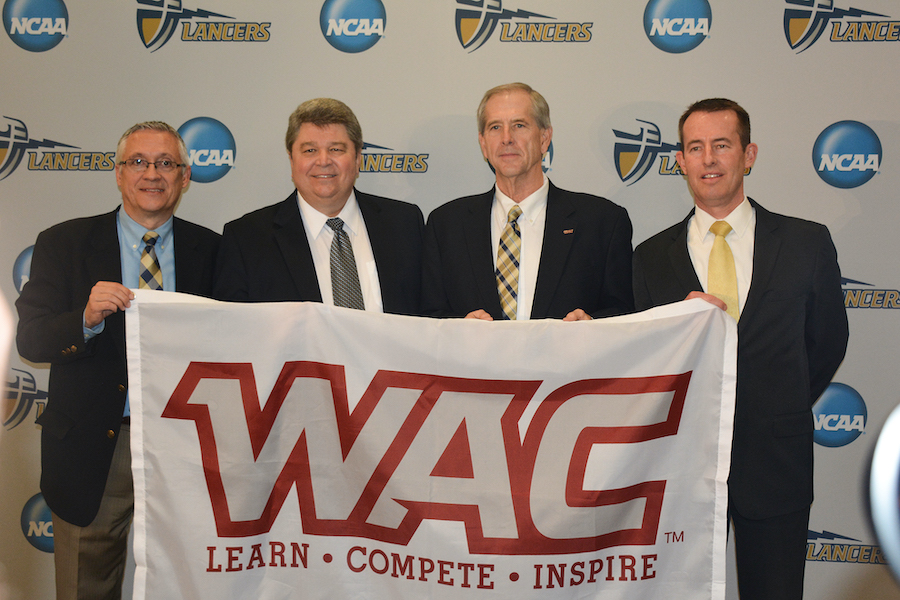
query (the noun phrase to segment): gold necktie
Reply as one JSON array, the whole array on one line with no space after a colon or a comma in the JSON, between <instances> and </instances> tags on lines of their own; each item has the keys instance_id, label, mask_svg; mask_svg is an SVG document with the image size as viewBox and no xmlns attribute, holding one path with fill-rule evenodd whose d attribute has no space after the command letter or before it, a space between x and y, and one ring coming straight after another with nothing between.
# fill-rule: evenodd
<instances>
[{"instance_id":1,"label":"gold necktie","mask_svg":"<svg viewBox=\"0 0 900 600\"><path fill-rule=\"evenodd\" d=\"M163 290L161 270L155 250L155 245L158 241L159 235L153 231L148 231L142 238L145 246L140 259L141 267L141 271L139 275L139 289Z\"/></svg>"},{"instance_id":2,"label":"gold necktie","mask_svg":"<svg viewBox=\"0 0 900 600\"><path fill-rule=\"evenodd\" d=\"M739 320L737 280L734 259L731 249L724 237L733 229L726 221L717 221L711 225L709 230L716 235L709 258L708 275L708 293L721 299L727 306L727 311L735 320Z\"/></svg>"},{"instance_id":3,"label":"gold necktie","mask_svg":"<svg viewBox=\"0 0 900 600\"><path fill-rule=\"evenodd\" d=\"M517 223L517 218L522 214L522 210L517 204L508 212L508 221L502 233L498 250L497 258L496 277L501 307L503 311L505 319L516 320L521 235Z\"/></svg>"}]
</instances>

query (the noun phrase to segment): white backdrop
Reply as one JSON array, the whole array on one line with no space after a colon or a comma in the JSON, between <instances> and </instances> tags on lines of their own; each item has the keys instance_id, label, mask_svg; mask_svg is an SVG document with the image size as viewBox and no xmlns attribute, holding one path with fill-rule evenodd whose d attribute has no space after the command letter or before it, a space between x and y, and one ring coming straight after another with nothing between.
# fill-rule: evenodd
<instances>
[{"instance_id":1,"label":"white backdrop","mask_svg":"<svg viewBox=\"0 0 900 600\"><path fill-rule=\"evenodd\" d=\"M357 184L361 190L418 203L425 213L450 199L487 190L493 179L478 149L474 112L485 89L519 79L539 90L550 103L554 134L548 175L560 187L602 195L627 208L635 225L634 245L685 216L692 204L684 180L672 170L679 114L694 100L715 95L733 98L749 111L760 156L746 183L747 193L771 210L823 222L832 231L848 290L887 291L849 311L851 336L834 401L818 419L823 444L816 447L816 498L812 515L806 596L818 599L900 598L900 593L882 564L867 520L863 483L869 455L882 424L898 400L898 314L876 306L886 297L899 309L895 225L898 221L896 160L900 135L894 92L900 5L889 0L840 0L812 15L800 0L749 2L705 0L596 1L500 0L306 0L299 2L220 0L166 0L166 15L148 1L4 0L0 52L0 273L0 288L12 304L28 268L27 251L40 231L62 220L112 210L120 201L105 153L113 152L120 133L137 121L161 118L177 128L203 116L221 123L193 122L194 150L217 150L224 176L207 166L209 182L193 181L176 214L215 229L251 210L284 199L292 189L283 140L288 115L301 101L318 96L338 97L353 108L362 124L368 154L407 154L410 172L363 172ZM51 531L41 520L39 493L39 432L33 421L46 401L48 368L24 362L12 355L0 443L0 556L13 597L52 597L52 556L44 551ZM650 142L647 173L624 182L616 163L617 145L642 129L659 128L657 155ZM542 34L573 33L571 41L518 41L520 24L533 24ZM193 41L228 22L224 36L260 41ZM818 138L838 168L818 173ZM217 134L225 129L234 138L232 169ZM469 10L497 26L483 29L457 10ZM837 126L845 120L864 124L868 131ZM173 24L171 39L157 34L166 23ZM198 162L208 162L212 153L194 152ZM335 36L334 29L361 33Z\"/></svg>"}]
</instances>

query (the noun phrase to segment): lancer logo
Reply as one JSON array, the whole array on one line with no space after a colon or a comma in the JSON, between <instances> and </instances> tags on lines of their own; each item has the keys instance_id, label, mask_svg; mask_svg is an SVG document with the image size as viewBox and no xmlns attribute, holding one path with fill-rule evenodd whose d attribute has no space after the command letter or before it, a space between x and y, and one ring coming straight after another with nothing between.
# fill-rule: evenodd
<instances>
[{"instance_id":1,"label":"lancer logo","mask_svg":"<svg viewBox=\"0 0 900 600\"><path fill-rule=\"evenodd\" d=\"M234 18L200 9L195 11L182 9L181 0L138 0L137 22L138 32L145 47L155 52L170 40L176 29L179 21L197 17L202 18L215 17L229 19Z\"/></svg>"},{"instance_id":2,"label":"lancer logo","mask_svg":"<svg viewBox=\"0 0 900 600\"><path fill-rule=\"evenodd\" d=\"M77 147L45 139L41 140L29 140L27 127L23 121L9 117L4 116L0 124L0 180L5 179L17 168L25 154L26 150L32 149L61 147L72 148Z\"/></svg>"}]
</instances>

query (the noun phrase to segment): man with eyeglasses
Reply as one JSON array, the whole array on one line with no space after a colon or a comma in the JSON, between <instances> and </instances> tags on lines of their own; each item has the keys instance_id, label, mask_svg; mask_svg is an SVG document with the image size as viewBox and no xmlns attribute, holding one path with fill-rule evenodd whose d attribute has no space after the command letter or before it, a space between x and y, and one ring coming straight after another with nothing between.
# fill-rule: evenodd
<instances>
[{"instance_id":1,"label":"man with eyeglasses","mask_svg":"<svg viewBox=\"0 0 900 600\"><path fill-rule=\"evenodd\" d=\"M124 311L135 296L129 288L163 289L210 296L220 235L205 228L174 217L174 210L191 177L186 148L178 132L165 123L154 121L135 124L120 138L116 155L116 177L123 205L110 213L63 222L39 234L34 248L30 276L16 304L19 315L17 342L20 355L30 361L50 364L49 402L40 417L42 466L41 490L53 516L57 599L94 598L120 598L127 550L127 538L134 506L130 450L130 412L128 407Z\"/></svg>"}]
</instances>

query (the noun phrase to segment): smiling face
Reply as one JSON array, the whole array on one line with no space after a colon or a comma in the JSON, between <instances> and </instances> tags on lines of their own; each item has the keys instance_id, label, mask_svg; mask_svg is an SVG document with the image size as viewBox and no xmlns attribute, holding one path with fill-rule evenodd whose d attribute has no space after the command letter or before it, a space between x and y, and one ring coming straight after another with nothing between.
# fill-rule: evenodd
<instances>
[{"instance_id":1,"label":"smiling face","mask_svg":"<svg viewBox=\"0 0 900 600\"><path fill-rule=\"evenodd\" d=\"M718 219L725 217L742 202L744 197L743 184L744 172L754 164L758 148L752 142L742 149L736 113L732 109L713 112L696 112L689 115L683 126L683 150L676 153L678 163L686 178L696 205Z\"/></svg>"},{"instance_id":2,"label":"smiling face","mask_svg":"<svg viewBox=\"0 0 900 600\"><path fill-rule=\"evenodd\" d=\"M497 94L491 97L484 106L485 123L483 131L479 133L479 142L484 156L495 169L498 185L503 192L517 200L507 189L522 189L534 191L543 184L542 157L549 147L552 135L552 128L541 129L535 119L530 97L525 91L516 90Z\"/></svg>"},{"instance_id":3,"label":"smiling face","mask_svg":"<svg viewBox=\"0 0 900 600\"><path fill-rule=\"evenodd\" d=\"M311 123L302 123L289 154L293 182L300 194L313 208L330 217L336 216L341 210L348 199L359 173L361 156L350 139L344 125L329 124L321 127Z\"/></svg>"},{"instance_id":4,"label":"smiling face","mask_svg":"<svg viewBox=\"0 0 900 600\"><path fill-rule=\"evenodd\" d=\"M142 172L135 172L126 165L117 163L115 171L117 184L122 195L124 211L136 222L149 229L155 229L167 221L172 215L183 191L188 185L190 178L190 166L179 167L168 173L161 173L152 165ZM175 163L181 163L179 147L176 137L166 131L146 130L138 130L130 135L125 141L121 154L121 160L140 158L153 162L168 159Z\"/></svg>"}]
</instances>

